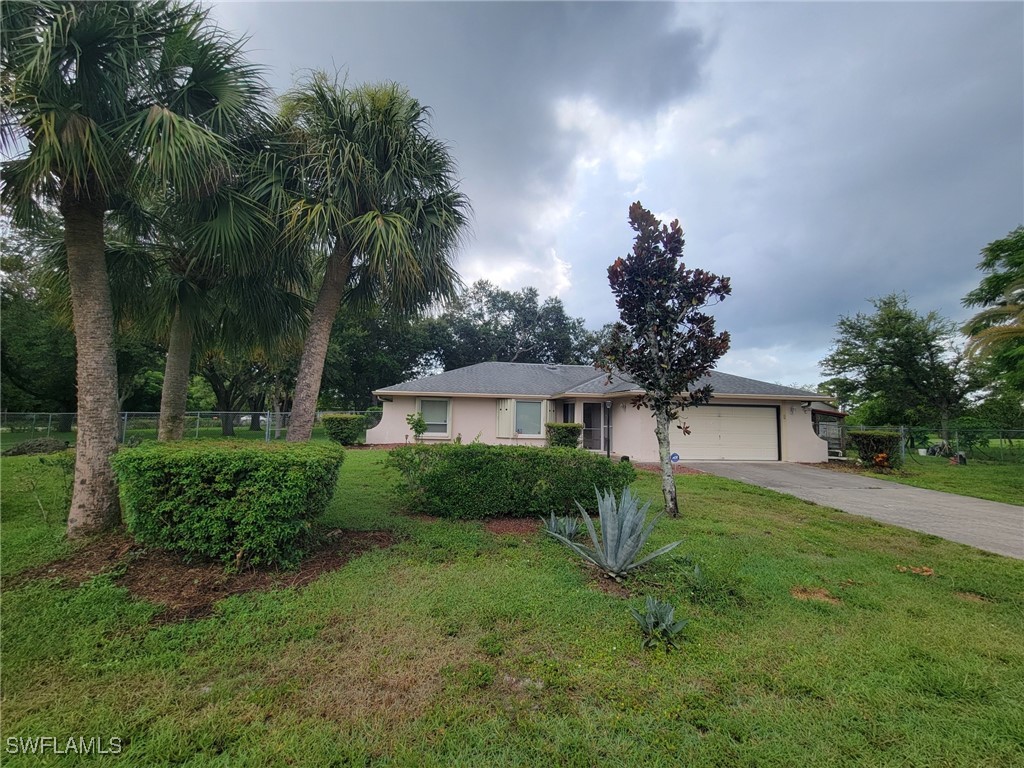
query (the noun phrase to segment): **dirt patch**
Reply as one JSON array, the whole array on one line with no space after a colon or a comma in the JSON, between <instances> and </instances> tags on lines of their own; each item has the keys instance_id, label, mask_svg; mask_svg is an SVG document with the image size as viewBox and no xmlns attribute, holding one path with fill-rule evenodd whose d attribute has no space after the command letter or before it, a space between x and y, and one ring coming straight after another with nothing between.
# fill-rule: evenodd
<instances>
[{"instance_id":1,"label":"dirt patch","mask_svg":"<svg viewBox=\"0 0 1024 768\"><path fill-rule=\"evenodd\" d=\"M701 470L683 465L677 463L673 465L673 473L676 475L701 475L706 473ZM634 467L642 471L652 472L661 474L661 465L657 463L634 463Z\"/></svg>"},{"instance_id":2,"label":"dirt patch","mask_svg":"<svg viewBox=\"0 0 1024 768\"><path fill-rule=\"evenodd\" d=\"M318 548L307 556L295 571L249 569L236 573L226 573L221 565L214 563L185 563L179 555L162 550L140 546L124 531L103 535L67 558L22 572L11 581L15 584L41 578L56 578L76 586L97 575L115 571L115 583L128 589L135 598L163 605L165 609L154 617L153 623L167 623L210 616L216 602L226 597L253 591L305 586L324 574L338 569L351 559L368 550L393 546L397 539L392 533L384 531L353 531L333 530L326 535Z\"/></svg>"},{"instance_id":3,"label":"dirt patch","mask_svg":"<svg viewBox=\"0 0 1024 768\"><path fill-rule=\"evenodd\" d=\"M955 596L963 600L970 602L986 604L990 604L994 602L993 600L977 593L969 592L954 592Z\"/></svg>"},{"instance_id":4,"label":"dirt patch","mask_svg":"<svg viewBox=\"0 0 1024 768\"><path fill-rule=\"evenodd\" d=\"M605 576L601 575L595 577L588 582L590 586L609 595L625 599L631 597L630 591L623 584Z\"/></svg>"},{"instance_id":5,"label":"dirt patch","mask_svg":"<svg viewBox=\"0 0 1024 768\"><path fill-rule=\"evenodd\" d=\"M833 595L827 590L823 588L817 587L812 588L800 586L795 586L790 590L790 594L796 599L804 601L813 601L824 602L835 605L841 604L841 600Z\"/></svg>"},{"instance_id":6,"label":"dirt patch","mask_svg":"<svg viewBox=\"0 0 1024 768\"><path fill-rule=\"evenodd\" d=\"M285 649L265 676L265 685L270 688L280 687L287 691L283 710L339 723L375 721L380 727L394 727L421 716L451 680L453 673L467 665L475 656L472 639L446 636L428 627L414 625L401 616L392 616L370 609L364 614L338 617L320 632L315 643L294 644Z\"/></svg>"},{"instance_id":7,"label":"dirt patch","mask_svg":"<svg viewBox=\"0 0 1024 768\"><path fill-rule=\"evenodd\" d=\"M485 529L493 534L504 535L512 535L525 538L537 534L539 527L538 521L534 519L506 518L495 518L486 521L484 525Z\"/></svg>"},{"instance_id":8,"label":"dirt patch","mask_svg":"<svg viewBox=\"0 0 1024 768\"><path fill-rule=\"evenodd\" d=\"M137 545L124 531L116 531L97 537L68 557L21 571L8 580L9 586L15 587L29 581L47 578L56 578L77 586L96 575L113 569Z\"/></svg>"},{"instance_id":9,"label":"dirt patch","mask_svg":"<svg viewBox=\"0 0 1024 768\"><path fill-rule=\"evenodd\" d=\"M934 570L930 567L924 566L910 566L898 565L894 568L901 573L908 573L928 577L934 576L935 574Z\"/></svg>"}]
</instances>

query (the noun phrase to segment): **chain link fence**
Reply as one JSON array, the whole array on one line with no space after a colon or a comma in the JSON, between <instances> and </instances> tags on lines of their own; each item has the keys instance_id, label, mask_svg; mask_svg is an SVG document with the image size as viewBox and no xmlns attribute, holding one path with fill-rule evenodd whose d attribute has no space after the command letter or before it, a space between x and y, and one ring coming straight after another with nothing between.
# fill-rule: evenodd
<instances>
[{"instance_id":1,"label":"chain link fence","mask_svg":"<svg viewBox=\"0 0 1024 768\"><path fill-rule=\"evenodd\" d=\"M184 435L186 439L212 438L271 440L284 439L287 435L290 413L269 411L226 412L222 411L192 411L186 413ZM4 449L30 438L47 437L74 443L77 436L77 415L73 413L14 413L2 412L0 416L0 443ZM160 413L156 412L120 412L117 439L119 443L157 439ZM321 420L325 414L351 414L364 416L367 430L380 423L381 409L371 409L364 411L325 411L317 413L312 437L326 437Z\"/></svg>"},{"instance_id":2,"label":"chain link fence","mask_svg":"<svg viewBox=\"0 0 1024 768\"><path fill-rule=\"evenodd\" d=\"M830 453L841 456L853 449L847 436L853 431L888 431L897 432L902 436L901 447L904 459L922 456L940 456L955 457L960 455L978 461L1001 463L1024 464L1024 429L1011 429L996 427L948 428L948 439L942 440L940 428L928 427L847 425L839 423L818 423L818 435L829 442Z\"/></svg>"}]
</instances>

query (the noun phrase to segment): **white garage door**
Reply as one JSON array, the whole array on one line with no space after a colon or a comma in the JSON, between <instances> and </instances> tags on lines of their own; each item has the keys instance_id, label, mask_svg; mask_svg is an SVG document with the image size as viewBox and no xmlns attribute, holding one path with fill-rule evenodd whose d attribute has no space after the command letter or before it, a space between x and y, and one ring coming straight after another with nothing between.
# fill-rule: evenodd
<instances>
[{"instance_id":1,"label":"white garage door","mask_svg":"<svg viewBox=\"0 0 1024 768\"><path fill-rule=\"evenodd\" d=\"M719 406L708 405L686 410L681 419L690 427L691 435L684 435L680 429L673 429L670 441L672 451L679 454L681 460L693 459L716 460L764 460L773 461L779 459L777 416L777 411L775 407Z\"/></svg>"}]
</instances>

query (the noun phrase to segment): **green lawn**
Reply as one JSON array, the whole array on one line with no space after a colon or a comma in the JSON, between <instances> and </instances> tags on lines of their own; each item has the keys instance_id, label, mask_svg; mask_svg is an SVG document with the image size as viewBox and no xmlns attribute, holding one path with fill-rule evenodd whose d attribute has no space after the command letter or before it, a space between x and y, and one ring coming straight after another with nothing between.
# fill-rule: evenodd
<instances>
[{"instance_id":1,"label":"green lawn","mask_svg":"<svg viewBox=\"0 0 1024 768\"><path fill-rule=\"evenodd\" d=\"M0 451L30 439L48 437L74 445L77 438L77 431L61 432L52 431L48 436L44 427L35 431L0 431ZM228 439L265 440L265 431L251 431L247 425L235 426L234 437L224 438L222 434L222 428L218 426L201 426L198 431L194 427L185 429L184 439ZM136 438L142 440L155 440L157 436L156 428L129 428L127 432L129 438ZM313 431L313 439L326 439L326 434L321 426L316 426ZM280 439L284 439L288 429L282 429Z\"/></svg>"},{"instance_id":2,"label":"green lawn","mask_svg":"<svg viewBox=\"0 0 1024 768\"><path fill-rule=\"evenodd\" d=\"M969 460L966 465L951 465L948 458L912 455L908 454L902 472L889 474L867 473L873 476L917 487L1012 504L1024 505L1024 464L1000 464Z\"/></svg>"},{"instance_id":3,"label":"green lawn","mask_svg":"<svg viewBox=\"0 0 1024 768\"><path fill-rule=\"evenodd\" d=\"M120 736L125 742L118 766L436 765L699 766L1007 766L1024 764L1024 563L818 507L791 498L713 476L680 476L683 518L660 522L652 544L685 538L678 550L701 564L707 579L695 585L682 554L657 561L630 582L630 599L600 592L576 557L552 540L490 534L478 523L431 522L397 515L380 451L349 452L329 522L356 529L388 528L404 537L397 546L364 555L305 588L231 597L209 619L158 626L149 623L157 608L134 601L108 576L69 590L46 580L3 590L3 738L49 734ZM41 472L37 458L3 459L2 574L49 561L67 550L57 521L44 522L28 478ZM674 602L693 621L681 653L643 652L627 607L640 605L646 593ZM827 589L837 603L796 600L791 589ZM643 495L658 495L658 477L644 473L636 485ZM97 758L51 757L52 765L94 764ZM42 765L38 758L5 757L4 765ZM896 566L928 566L934 577L898 571ZM35 485L45 508L53 480Z\"/></svg>"}]
</instances>

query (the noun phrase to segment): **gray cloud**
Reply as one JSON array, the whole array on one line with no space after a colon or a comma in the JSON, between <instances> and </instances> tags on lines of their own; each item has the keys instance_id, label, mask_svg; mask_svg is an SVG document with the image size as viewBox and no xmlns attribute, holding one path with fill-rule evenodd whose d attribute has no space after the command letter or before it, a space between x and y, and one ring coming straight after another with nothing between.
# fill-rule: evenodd
<instances>
[{"instance_id":1,"label":"gray cloud","mask_svg":"<svg viewBox=\"0 0 1024 768\"><path fill-rule=\"evenodd\" d=\"M637 196L652 210L681 216L687 232L687 261L734 277L734 294L719 310L720 325L733 333L734 347L722 367L771 380L812 381L838 315L866 308L865 299L904 289L919 307L962 318L959 298L977 282L977 250L1024 220L1024 7L1019 4L769 4L701 6L629 3L228 3L215 6L215 15L230 29L250 32L253 57L271 67L274 87L283 91L299 69L345 67L351 82L398 80L434 109L436 133L451 143L476 211L475 237L461 260L468 275L489 274L513 287L533 283L543 291L559 289L554 256L566 263L572 286L561 294L569 310L597 326L615 317L604 270L631 247L626 208Z\"/></svg>"}]
</instances>

